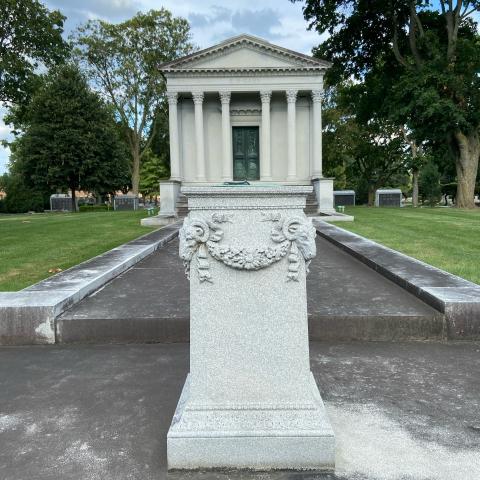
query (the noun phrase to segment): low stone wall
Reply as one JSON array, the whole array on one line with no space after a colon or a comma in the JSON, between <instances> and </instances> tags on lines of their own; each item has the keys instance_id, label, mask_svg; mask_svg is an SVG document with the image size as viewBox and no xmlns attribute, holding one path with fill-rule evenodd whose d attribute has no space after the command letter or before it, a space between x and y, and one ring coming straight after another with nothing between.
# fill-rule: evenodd
<instances>
[{"instance_id":1,"label":"low stone wall","mask_svg":"<svg viewBox=\"0 0 480 480\"><path fill-rule=\"evenodd\" d=\"M322 221L314 220L318 234L353 256L444 314L448 339L480 339L480 286L471 282L425 263L374 242L363 237Z\"/></svg>"},{"instance_id":2,"label":"low stone wall","mask_svg":"<svg viewBox=\"0 0 480 480\"><path fill-rule=\"evenodd\" d=\"M0 292L0 345L47 344L55 343L55 319L68 308L99 288L169 241L178 236L179 222L150 233L120 246L22 290L18 292Z\"/></svg>"}]
</instances>

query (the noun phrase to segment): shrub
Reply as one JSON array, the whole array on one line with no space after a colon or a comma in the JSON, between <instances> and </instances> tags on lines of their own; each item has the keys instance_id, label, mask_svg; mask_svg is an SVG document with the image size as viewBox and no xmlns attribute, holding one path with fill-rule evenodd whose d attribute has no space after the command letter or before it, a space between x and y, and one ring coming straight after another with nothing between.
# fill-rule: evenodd
<instances>
[{"instance_id":1,"label":"shrub","mask_svg":"<svg viewBox=\"0 0 480 480\"><path fill-rule=\"evenodd\" d=\"M422 203L430 205L432 208L441 200L442 190L440 183L441 176L437 166L431 161L424 165L420 172L419 181L419 191L422 199Z\"/></svg>"},{"instance_id":2,"label":"shrub","mask_svg":"<svg viewBox=\"0 0 480 480\"><path fill-rule=\"evenodd\" d=\"M90 205L86 204L84 205L80 205L79 207L79 211L82 212L90 212L105 211L109 210L108 206L103 204L95 205Z\"/></svg>"}]
</instances>

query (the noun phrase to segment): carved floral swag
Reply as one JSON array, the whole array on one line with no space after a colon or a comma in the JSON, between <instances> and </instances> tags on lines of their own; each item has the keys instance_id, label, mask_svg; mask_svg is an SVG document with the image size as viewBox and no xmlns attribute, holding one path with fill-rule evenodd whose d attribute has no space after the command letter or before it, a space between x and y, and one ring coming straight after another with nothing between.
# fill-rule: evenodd
<instances>
[{"instance_id":1,"label":"carved floral swag","mask_svg":"<svg viewBox=\"0 0 480 480\"><path fill-rule=\"evenodd\" d=\"M283 218L277 213L263 214L263 221L270 221L274 223L271 231L270 238L275 244L255 249L219 244L223 237L222 223L231 223L232 214L225 214L213 213L210 220L185 218L183 226L179 233L180 239L179 254L183 261L186 275L189 279L191 265L196 253L197 269L200 282L212 282L208 257L210 256L232 268L242 270L259 270L279 261L288 254L288 264L287 281L298 281L299 267L299 256L302 255L306 263L306 270L307 274L309 264L316 254L315 236L316 232L310 219L299 216Z\"/></svg>"}]
</instances>

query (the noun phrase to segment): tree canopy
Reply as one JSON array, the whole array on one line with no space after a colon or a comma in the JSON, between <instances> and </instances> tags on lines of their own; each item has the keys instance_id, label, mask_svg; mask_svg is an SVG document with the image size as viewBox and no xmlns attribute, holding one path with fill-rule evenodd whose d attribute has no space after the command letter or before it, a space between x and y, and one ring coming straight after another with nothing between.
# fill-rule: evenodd
<instances>
[{"instance_id":1,"label":"tree canopy","mask_svg":"<svg viewBox=\"0 0 480 480\"><path fill-rule=\"evenodd\" d=\"M86 80L75 66L67 64L52 71L47 77L44 84L35 94L28 108L25 133L15 141L12 147L13 171L19 173L30 185L54 190L71 188L73 205L75 206L75 190L82 189L103 193L114 191L123 187L129 178L129 166L128 158L122 143L119 138L112 114L98 95L90 90Z\"/></svg>"},{"instance_id":2,"label":"tree canopy","mask_svg":"<svg viewBox=\"0 0 480 480\"><path fill-rule=\"evenodd\" d=\"M370 0L305 0L304 15L312 29L330 34L329 38L315 50L315 54L331 60L334 65L327 79L332 83L351 78L364 83L377 114L396 124L399 130L403 129L417 145L427 142L432 145L444 144L455 166L458 184L457 205L461 207L473 207L475 183L480 151L480 37L470 14L480 10L480 1L424 0L380 0L373 5Z\"/></svg>"},{"instance_id":3,"label":"tree canopy","mask_svg":"<svg viewBox=\"0 0 480 480\"><path fill-rule=\"evenodd\" d=\"M62 38L64 16L58 11L49 11L43 4L36 0L0 0L0 102L8 104L21 104L26 102L36 88L38 76L38 69L43 66L49 67L62 61L68 53L68 47Z\"/></svg>"},{"instance_id":4,"label":"tree canopy","mask_svg":"<svg viewBox=\"0 0 480 480\"><path fill-rule=\"evenodd\" d=\"M165 81L159 69L160 64L190 53L193 47L190 41L189 25L186 19L174 17L168 10L163 9L140 13L126 21L115 25L101 20L91 20L77 30L72 39L75 56L94 85L113 105L130 149L132 160L132 187L134 193L138 193L141 161L144 154L148 151L158 127L156 120L159 109L164 108Z\"/></svg>"}]
</instances>

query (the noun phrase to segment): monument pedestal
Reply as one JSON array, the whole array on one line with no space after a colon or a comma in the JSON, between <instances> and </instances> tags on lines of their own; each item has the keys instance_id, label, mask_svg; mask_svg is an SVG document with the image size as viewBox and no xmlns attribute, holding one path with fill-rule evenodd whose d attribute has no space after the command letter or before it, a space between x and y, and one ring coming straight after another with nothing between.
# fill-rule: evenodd
<instances>
[{"instance_id":1,"label":"monument pedestal","mask_svg":"<svg viewBox=\"0 0 480 480\"><path fill-rule=\"evenodd\" d=\"M190 278L190 316L191 320L190 370L167 437L168 465L170 469L223 468L270 469L333 469L335 455L334 436L317 387L309 367L306 279L308 263L315 255L315 230L303 212L306 196L312 187L281 186L275 187L193 187L181 189L188 198L190 212L180 233L180 253Z\"/></svg>"}]
</instances>

